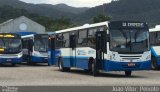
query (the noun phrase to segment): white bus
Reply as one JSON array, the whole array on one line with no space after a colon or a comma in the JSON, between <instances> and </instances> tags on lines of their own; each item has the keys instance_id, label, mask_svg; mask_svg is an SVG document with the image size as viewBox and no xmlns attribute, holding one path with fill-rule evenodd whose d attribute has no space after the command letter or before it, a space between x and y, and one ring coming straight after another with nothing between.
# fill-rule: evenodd
<instances>
[{"instance_id":1,"label":"white bus","mask_svg":"<svg viewBox=\"0 0 160 92\"><path fill-rule=\"evenodd\" d=\"M49 65L48 60L48 35L46 34L28 34L30 35L25 35L21 36L22 40L23 54L23 60L28 62L29 63L48 63Z\"/></svg>"},{"instance_id":2,"label":"white bus","mask_svg":"<svg viewBox=\"0 0 160 92\"><path fill-rule=\"evenodd\" d=\"M151 66L151 56L149 40L149 29L147 24L143 22L125 21L114 21L110 22L105 22L87 25L82 26L63 30L57 31L55 32L55 36L54 39L56 40L51 42L55 42L55 46L50 47L55 50L59 49L60 51L59 56L56 62L56 63L61 71L68 71L73 67L91 71L94 76L98 75L99 72L114 71L125 71L125 75L127 76L131 76L132 71L141 70L150 70ZM58 57L57 56L52 58L54 59ZM52 55L50 56L54 56L56 55Z\"/></svg>"},{"instance_id":3,"label":"white bus","mask_svg":"<svg viewBox=\"0 0 160 92\"><path fill-rule=\"evenodd\" d=\"M11 63L14 67L17 63L21 63L22 61L22 44L20 35L11 33L0 33L0 63L2 64L7 63Z\"/></svg>"},{"instance_id":4,"label":"white bus","mask_svg":"<svg viewBox=\"0 0 160 92\"><path fill-rule=\"evenodd\" d=\"M160 27L158 24L156 27L149 30L150 34L150 38L151 50L151 54L152 56L151 58L152 62L151 60L152 64L151 62L152 66L152 69L158 70L160 65Z\"/></svg>"}]
</instances>

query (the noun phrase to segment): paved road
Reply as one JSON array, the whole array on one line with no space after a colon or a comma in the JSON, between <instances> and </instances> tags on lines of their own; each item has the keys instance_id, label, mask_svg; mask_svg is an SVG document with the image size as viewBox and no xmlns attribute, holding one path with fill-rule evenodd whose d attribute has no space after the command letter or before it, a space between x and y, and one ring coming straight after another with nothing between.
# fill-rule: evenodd
<instances>
[{"instance_id":1,"label":"paved road","mask_svg":"<svg viewBox=\"0 0 160 92\"><path fill-rule=\"evenodd\" d=\"M29 66L24 64L25 65L19 65L16 67L4 66L0 66L0 85L3 86L139 86L137 85L144 86L150 86L148 85L156 86L160 85L160 71L141 71L133 72L132 77L127 78L124 76L124 72L115 72L103 73L98 77L94 77L89 74L88 73L81 70L73 69L72 68L71 72L60 72L57 67L50 67L44 64L40 65Z\"/></svg>"}]
</instances>

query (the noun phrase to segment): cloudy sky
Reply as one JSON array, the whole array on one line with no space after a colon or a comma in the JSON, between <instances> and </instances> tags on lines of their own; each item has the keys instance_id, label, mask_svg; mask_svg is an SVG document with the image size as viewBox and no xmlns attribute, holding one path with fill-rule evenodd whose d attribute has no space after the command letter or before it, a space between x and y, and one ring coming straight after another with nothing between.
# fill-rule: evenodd
<instances>
[{"instance_id":1,"label":"cloudy sky","mask_svg":"<svg viewBox=\"0 0 160 92\"><path fill-rule=\"evenodd\" d=\"M19 1L24 1L24 2L37 4L42 3L51 4L56 5L54 4L64 3L71 6L78 7L93 7L98 5L102 5L103 3L107 3L111 1L112 0L21 0Z\"/></svg>"}]
</instances>

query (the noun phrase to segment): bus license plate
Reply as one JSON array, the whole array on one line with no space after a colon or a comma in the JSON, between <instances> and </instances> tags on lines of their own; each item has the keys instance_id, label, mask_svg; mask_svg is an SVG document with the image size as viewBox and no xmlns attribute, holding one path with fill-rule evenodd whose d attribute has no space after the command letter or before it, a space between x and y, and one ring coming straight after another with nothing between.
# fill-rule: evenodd
<instances>
[{"instance_id":1,"label":"bus license plate","mask_svg":"<svg viewBox=\"0 0 160 92\"><path fill-rule=\"evenodd\" d=\"M128 63L128 66L131 67L135 66L135 63Z\"/></svg>"}]
</instances>

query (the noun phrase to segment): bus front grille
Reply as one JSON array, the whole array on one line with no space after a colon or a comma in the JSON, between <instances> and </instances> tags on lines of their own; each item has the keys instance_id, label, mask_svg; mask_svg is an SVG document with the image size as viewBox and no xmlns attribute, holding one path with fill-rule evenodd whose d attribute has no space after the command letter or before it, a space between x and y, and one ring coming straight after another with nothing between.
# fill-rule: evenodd
<instances>
[{"instance_id":1,"label":"bus front grille","mask_svg":"<svg viewBox=\"0 0 160 92\"><path fill-rule=\"evenodd\" d=\"M143 56L141 55L135 55L137 56L129 55L121 55L119 56L123 59L130 60L139 59Z\"/></svg>"}]
</instances>

